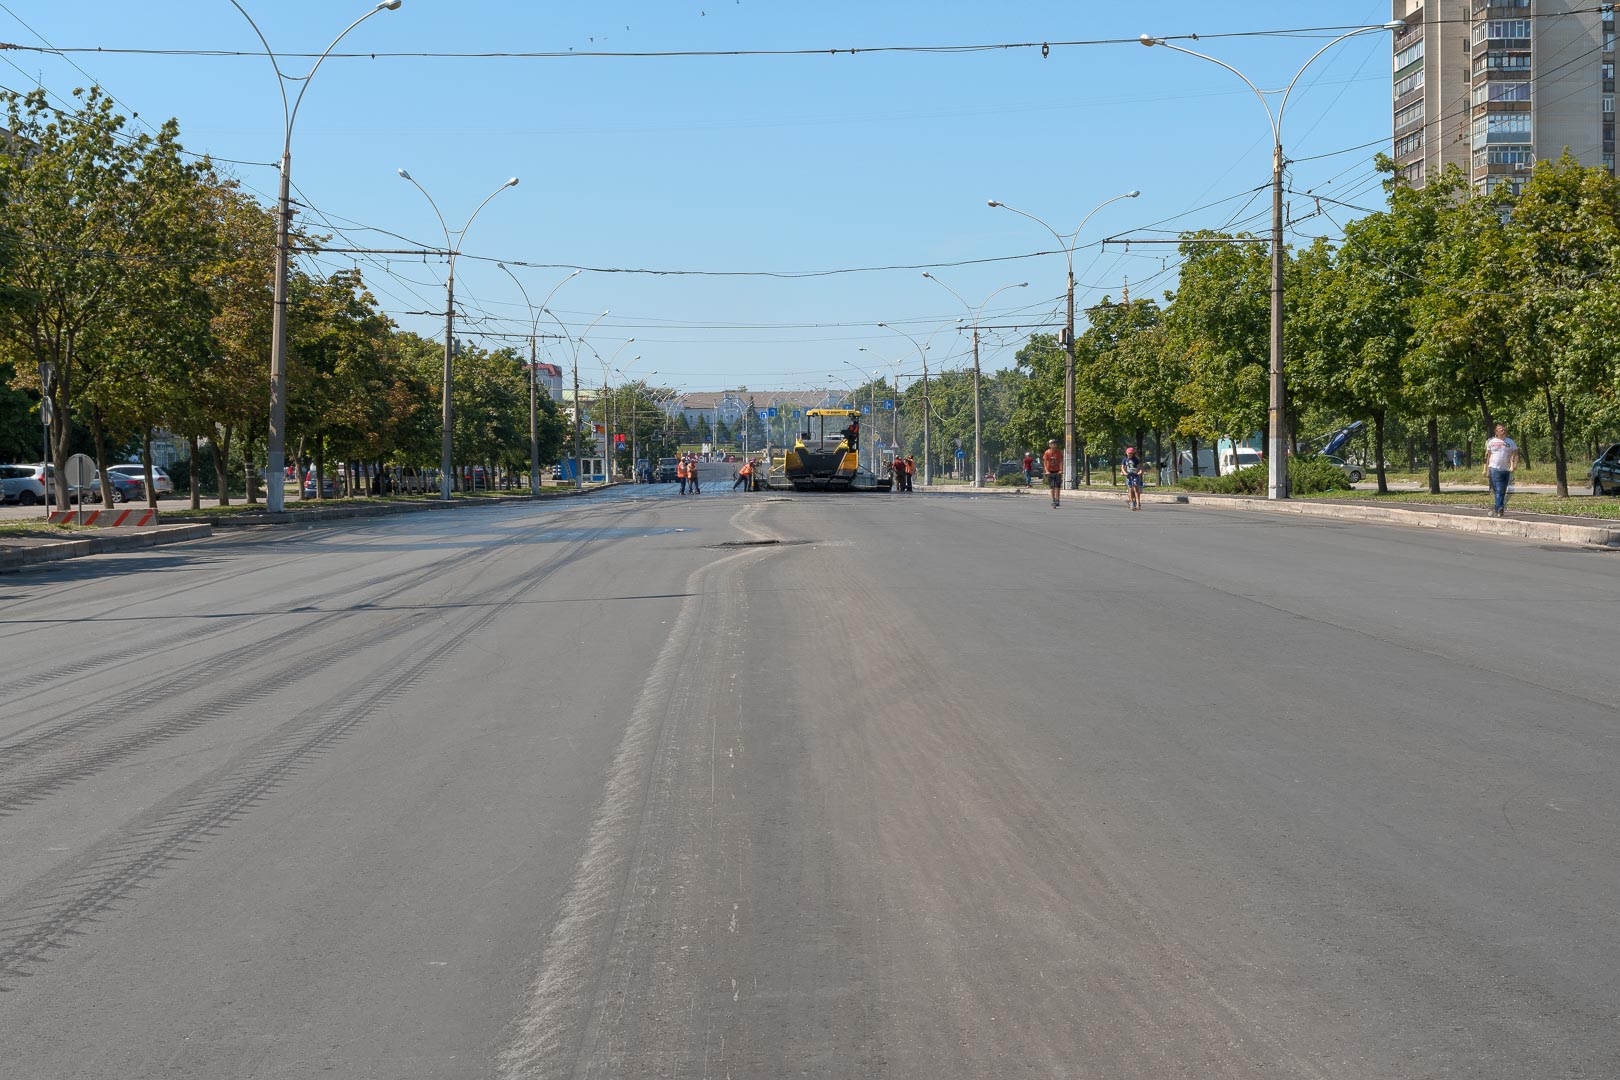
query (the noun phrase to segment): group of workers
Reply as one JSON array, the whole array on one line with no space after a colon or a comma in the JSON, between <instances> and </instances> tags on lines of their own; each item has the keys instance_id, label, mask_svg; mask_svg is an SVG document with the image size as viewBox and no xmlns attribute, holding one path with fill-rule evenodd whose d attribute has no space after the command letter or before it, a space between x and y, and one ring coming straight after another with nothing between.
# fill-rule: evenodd
<instances>
[{"instance_id":1,"label":"group of workers","mask_svg":"<svg viewBox=\"0 0 1620 1080\"><path fill-rule=\"evenodd\" d=\"M913 483L916 471L916 465L914 456L908 455L904 457L897 455L892 460L890 466L893 492L909 492L913 490Z\"/></svg>"},{"instance_id":2,"label":"group of workers","mask_svg":"<svg viewBox=\"0 0 1620 1080\"><path fill-rule=\"evenodd\" d=\"M697 455L689 453L680 456L677 461L676 472L680 487L680 494L701 494L698 470L698 460Z\"/></svg>"}]
</instances>

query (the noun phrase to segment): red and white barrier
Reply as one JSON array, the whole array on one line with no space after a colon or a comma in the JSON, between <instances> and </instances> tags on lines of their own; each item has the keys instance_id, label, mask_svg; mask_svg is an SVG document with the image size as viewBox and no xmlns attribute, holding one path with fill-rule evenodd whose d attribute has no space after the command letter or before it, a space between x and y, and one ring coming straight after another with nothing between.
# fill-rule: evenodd
<instances>
[{"instance_id":1,"label":"red and white barrier","mask_svg":"<svg viewBox=\"0 0 1620 1080\"><path fill-rule=\"evenodd\" d=\"M133 508L129 509L98 509L81 513L73 510L51 512L49 519L50 523L65 524L78 524L101 527L145 527L159 524L157 510L148 508Z\"/></svg>"}]
</instances>

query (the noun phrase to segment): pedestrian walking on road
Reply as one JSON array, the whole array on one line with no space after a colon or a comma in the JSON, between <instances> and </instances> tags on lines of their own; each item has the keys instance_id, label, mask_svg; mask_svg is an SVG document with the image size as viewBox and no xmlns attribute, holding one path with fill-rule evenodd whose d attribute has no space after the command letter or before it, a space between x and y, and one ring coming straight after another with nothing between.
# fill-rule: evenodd
<instances>
[{"instance_id":1,"label":"pedestrian walking on road","mask_svg":"<svg viewBox=\"0 0 1620 1080\"><path fill-rule=\"evenodd\" d=\"M1142 465L1138 458L1134 447L1126 447L1122 466L1126 482L1129 507L1133 511L1140 511L1144 475Z\"/></svg>"},{"instance_id":2,"label":"pedestrian walking on road","mask_svg":"<svg viewBox=\"0 0 1620 1080\"><path fill-rule=\"evenodd\" d=\"M905 481L905 489L908 493L913 491L914 480L916 471L916 466L914 455L907 455L904 465Z\"/></svg>"},{"instance_id":3,"label":"pedestrian walking on road","mask_svg":"<svg viewBox=\"0 0 1620 1080\"><path fill-rule=\"evenodd\" d=\"M1063 454L1056 439L1051 439L1042 456L1042 463L1047 484L1050 491L1052 508L1059 508L1062 486Z\"/></svg>"},{"instance_id":4,"label":"pedestrian walking on road","mask_svg":"<svg viewBox=\"0 0 1620 1080\"><path fill-rule=\"evenodd\" d=\"M1022 463L1026 487L1033 487L1033 475L1036 460L1032 451L1028 451L1024 456Z\"/></svg>"},{"instance_id":5,"label":"pedestrian walking on road","mask_svg":"<svg viewBox=\"0 0 1620 1080\"><path fill-rule=\"evenodd\" d=\"M679 492L683 497L687 492L688 472L688 464L686 458L683 456L677 460L676 471L680 489Z\"/></svg>"},{"instance_id":6,"label":"pedestrian walking on road","mask_svg":"<svg viewBox=\"0 0 1620 1080\"><path fill-rule=\"evenodd\" d=\"M698 460L695 454L689 464L689 482L690 494L701 494L701 490L699 482Z\"/></svg>"},{"instance_id":7,"label":"pedestrian walking on road","mask_svg":"<svg viewBox=\"0 0 1620 1080\"><path fill-rule=\"evenodd\" d=\"M1520 456L1520 451L1515 442L1506 436L1506 424L1496 423L1494 437L1488 440L1486 446L1487 457L1486 472L1493 496L1493 506L1490 516L1503 517L1505 512L1505 503L1509 487Z\"/></svg>"}]
</instances>

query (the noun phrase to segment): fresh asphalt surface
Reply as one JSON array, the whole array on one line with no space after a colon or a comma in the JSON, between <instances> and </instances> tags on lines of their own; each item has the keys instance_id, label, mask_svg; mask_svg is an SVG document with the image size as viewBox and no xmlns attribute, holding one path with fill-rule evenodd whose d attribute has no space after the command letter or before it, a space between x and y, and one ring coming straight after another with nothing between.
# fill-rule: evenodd
<instances>
[{"instance_id":1,"label":"fresh asphalt surface","mask_svg":"<svg viewBox=\"0 0 1620 1080\"><path fill-rule=\"evenodd\" d=\"M1054 512L1036 495L733 496L713 482L701 498L678 499L671 484L566 501L244 534L0 576L0 1074L22 1078L609 1078L630 1077L1543 1078L1620 1076L1620 757L1615 640L1620 554L1244 513L1077 502Z\"/></svg>"}]
</instances>

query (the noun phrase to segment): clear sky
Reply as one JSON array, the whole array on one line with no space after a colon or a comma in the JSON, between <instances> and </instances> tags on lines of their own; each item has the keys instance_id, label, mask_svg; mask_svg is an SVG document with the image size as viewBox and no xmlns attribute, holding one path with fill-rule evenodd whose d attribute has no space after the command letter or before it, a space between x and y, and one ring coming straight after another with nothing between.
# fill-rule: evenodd
<instances>
[{"instance_id":1,"label":"clear sky","mask_svg":"<svg viewBox=\"0 0 1620 1080\"><path fill-rule=\"evenodd\" d=\"M1270 128L1259 103L1234 76L1202 60L1129 42L967 52L741 57L331 58L314 78L294 130L292 175L312 226L341 225L334 245L397 248L444 243L431 208L395 171L404 166L434 196L454 230L508 176L522 179L483 210L460 247L467 256L602 268L787 272L993 259L1055 249L1050 233L986 200L1003 200L1069 233L1098 202L1136 187L1142 196L1106 207L1087 224L1076 259L1080 308L1130 283L1133 296L1174 286L1174 247L1084 247L1109 235L1172 236L1178 228L1267 227ZM1054 42L1373 24L1390 18L1387 0L1173 0L994 3L719 0L606 0L585 4L483 0L407 0L356 28L339 52L543 52L816 49ZM896 324L927 344L933 369L963 364L966 339L953 328L963 305L916 269L795 278L584 273L563 287L551 303L574 333L609 309L588 340L629 375L690 389L811 387L854 376L849 365L916 371L913 344L877 322ZM282 106L265 56L192 56L0 51L0 85L23 90L39 82L62 97L93 79L150 122L177 116L187 148L245 162L273 163L282 147ZM1380 31L1341 43L1309 69L1283 124L1293 188L1364 206L1381 201L1371 159L1390 137L1390 36ZM227 0L0 1L0 41L31 46L243 51L261 48L250 26ZM986 309L985 323L1055 326L1061 317L1062 255L934 269L972 304L1012 282ZM437 337L443 321L406 312L443 310L442 257L321 255L311 268L359 265L384 306L401 326ZM369 5L359 0L241 0L278 53L317 53ZM519 291L492 261L458 260L458 336L528 333ZM1264 88L1283 85L1332 32L1183 42L1233 64ZM1293 241L1337 230L1356 211L1292 195ZM1008 366L1027 329L990 333L985 367ZM277 184L273 166L226 165L268 204ZM516 271L537 304L567 270L519 267ZM587 353L580 379L599 384L603 370ZM550 343L547 358L568 364L568 348ZM283 69L301 76L312 61L289 58Z\"/></svg>"}]
</instances>

